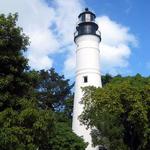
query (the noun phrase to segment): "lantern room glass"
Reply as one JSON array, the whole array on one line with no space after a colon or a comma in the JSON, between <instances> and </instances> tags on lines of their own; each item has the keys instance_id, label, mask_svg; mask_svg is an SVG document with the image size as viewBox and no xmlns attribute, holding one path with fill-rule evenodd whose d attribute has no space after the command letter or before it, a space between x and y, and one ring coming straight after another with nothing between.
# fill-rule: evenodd
<instances>
[{"instance_id":1,"label":"lantern room glass","mask_svg":"<svg viewBox=\"0 0 150 150\"><path fill-rule=\"evenodd\" d=\"M79 19L80 22L94 22L95 21L95 17L91 14L90 13L86 13L82 15L81 15Z\"/></svg>"}]
</instances>

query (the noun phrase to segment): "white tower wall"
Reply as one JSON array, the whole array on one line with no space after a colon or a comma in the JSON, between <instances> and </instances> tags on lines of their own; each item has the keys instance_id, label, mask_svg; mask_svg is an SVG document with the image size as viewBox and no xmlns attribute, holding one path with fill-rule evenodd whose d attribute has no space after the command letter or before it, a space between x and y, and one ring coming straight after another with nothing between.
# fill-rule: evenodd
<instances>
[{"instance_id":1,"label":"white tower wall","mask_svg":"<svg viewBox=\"0 0 150 150\"><path fill-rule=\"evenodd\" d=\"M83 104L80 103L81 99L82 99L83 95L81 87L88 86L102 87L101 86L101 82L100 69L100 65L99 61L100 55L99 47L100 39L98 36L94 35L81 35L75 38L75 42L77 46L76 53L76 72L75 91L74 103L73 114L73 125L72 127L74 132L79 136L83 136L84 141L89 143L88 148L87 146L86 150L98 150L98 147L92 147L92 145L90 133L91 130L89 129L87 130L85 125L81 125L81 124L78 117L80 116L83 110ZM85 75L87 77L87 81L88 82L84 83L84 79Z\"/></svg>"}]
</instances>

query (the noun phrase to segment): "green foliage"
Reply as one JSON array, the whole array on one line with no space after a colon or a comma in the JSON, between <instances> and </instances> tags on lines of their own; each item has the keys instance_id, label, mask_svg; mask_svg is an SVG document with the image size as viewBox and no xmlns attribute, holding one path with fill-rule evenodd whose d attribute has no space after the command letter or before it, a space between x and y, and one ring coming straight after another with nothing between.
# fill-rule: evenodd
<instances>
[{"instance_id":1,"label":"green foliage","mask_svg":"<svg viewBox=\"0 0 150 150\"><path fill-rule=\"evenodd\" d=\"M70 96L64 101L64 107L65 105L64 109L64 113L67 117L68 119L72 120L73 106L73 104L74 94Z\"/></svg>"},{"instance_id":2,"label":"green foliage","mask_svg":"<svg viewBox=\"0 0 150 150\"><path fill-rule=\"evenodd\" d=\"M81 150L85 149L86 145L82 139L72 132L71 126L71 122L73 105L73 96L71 92L71 90L73 86L73 84L71 85L69 84L69 80L65 79L63 75L59 75L56 71L55 73L54 67L49 70L45 71L46 70L40 70L42 71L38 72L39 77L39 81L36 86L37 88L36 92L38 101L40 108L48 110L51 109L55 112L55 116L56 122L55 127L54 134L49 140L50 149L53 150Z\"/></svg>"},{"instance_id":3,"label":"green foliage","mask_svg":"<svg viewBox=\"0 0 150 150\"><path fill-rule=\"evenodd\" d=\"M37 148L42 149L45 147L49 147L48 143L49 139L49 138L54 134L49 131L53 131L54 127L54 116L52 116L52 112L48 111L40 111L35 108L32 108L31 106L25 109L24 109L19 113L11 108L5 109L5 111L1 112L0 115L0 149L5 150L14 150L19 149L17 150L24 149L33 149L35 150Z\"/></svg>"},{"instance_id":4,"label":"green foliage","mask_svg":"<svg viewBox=\"0 0 150 150\"><path fill-rule=\"evenodd\" d=\"M126 77L122 78L118 76L113 79L110 83L106 84L103 88L99 88L89 87L84 89L85 93L84 95L83 102L85 105L84 111L81 117L82 122L87 125L91 127L96 127L96 129L92 131L93 141L94 145L101 145L105 146L109 150L129 150L127 149L134 150L149 150L150 148L150 89L150 77L146 78L142 77L139 74L134 77Z\"/></svg>"},{"instance_id":5,"label":"green foliage","mask_svg":"<svg viewBox=\"0 0 150 150\"><path fill-rule=\"evenodd\" d=\"M73 86L73 84L71 85L69 84L69 80L64 78L64 76L62 75L60 75L56 72L55 72L54 68L49 69L51 70L44 71L46 70L41 70L39 73L40 78L39 81L37 88L38 92L37 93L38 96L37 97L39 101L40 107L46 109L50 108L57 111L62 110L62 107L64 107L64 101L71 96L71 90Z\"/></svg>"},{"instance_id":6,"label":"green foliage","mask_svg":"<svg viewBox=\"0 0 150 150\"><path fill-rule=\"evenodd\" d=\"M5 53L9 52L10 54L10 51L14 54L18 52L19 54L20 50L26 50L27 48L28 43L29 45L28 39L29 38L22 33L22 28L16 26L16 22L18 18L18 15L16 14L9 14L6 18L4 14L0 15L0 51L4 53Z\"/></svg>"},{"instance_id":7,"label":"green foliage","mask_svg":"<svg viewBox=\"0 0 150 150\"><path fill-rule=\"evenodd\" d=\"M59 76L52 68L48 71L41 71L40 73L35 71L29 71L28 60L23 56L23 52L26 50L29 43L28 41L28 37L23 34L21 28L16 26L17 14L9 14L8 16L0 15L0 150L48 150L52 149L57 150L69 149L76 150L83 150L85 147L83 140L75 135L71 130L67 122L68 116L67 118L68 111L65 111L65 113L55 114L57 113L51 110L63 104L64 100L69 98L71 94L71 89L72 85L69 85L69 80L65 80L63 76ZM38 90L34 89L39 85ZM61 115L64 117L60 119Z\"/></svg>"},{"instance_id":8,"label":"green foliage","mask_svg":"<svg viewBox=\"0 0 150 150\"><path fill-rule=\"evenodd\" d=\"M27 48L28 43L28 38L22 33L22 29L16 26L17 14L13 15L10 14L6 17L0 14L0 150L18 150L25 149L34 150L38 148L40 149L44 149L44 147L48 147L48 139L52 136L54 128L55 120L54 115L52 111L48 110L47 111L38 109L36 100L33 93L33 87L36 75L36 72L28 72L28 67L27 60L22 54Z\"/></svg>"},{"instance_id":9,"label":"green foliage","mask_svg":"<svg viewBox=\"0 0 150 150\"><path fill-rule=\"evenodd\" d=\"M105 74L107 75L103 75L102 78L102 86L103 86L110 82L113 78L110 74Z\"/></svg>"},{"instance_id":10,"label":"green foliage","mask_svg":"<svg viewBox=\"0 0 150 150\"><path fill-rule=\"evenodd\" d=\"M50 140L51 150L83 150L85 149L87 145L82 141L84 140L80 138L75 135L76 134L72 132L70 127L67 127L69 126L65 123L61 122L59 123L57 123L56 130L55 129L56 133L56 134L55 138L53 138Z\"/></svg>"}]
</instances>

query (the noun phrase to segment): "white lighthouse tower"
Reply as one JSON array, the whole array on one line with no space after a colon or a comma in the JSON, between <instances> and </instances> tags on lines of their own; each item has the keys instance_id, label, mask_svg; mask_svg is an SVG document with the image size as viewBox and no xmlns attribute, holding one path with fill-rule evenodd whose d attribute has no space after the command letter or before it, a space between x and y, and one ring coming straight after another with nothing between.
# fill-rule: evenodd
<instances>
[{"instance_id":1,"label":"white lighthouse tower","mask_svg":"<svg viewBox=\"0 0 150 150\"><path fill-rule=\"evenodd\" d=\"M76 71L75 92L74 102L73 115L73 123L72 127L74 132L79 136L83 137L84 141L89 143L87 148L85 149L88 150L98 150L98 147L92 147L91 135L90 134L91 130L89 128L87 131L86 126L82 125L81 124L79 117L81 114L83 110L83 104L81 104L81 100L83 95L81 87L89 86L102 87L101 83L100 66L99 60L100 56L99 44L101 40L101 36L99 31L98 30L98 26L95 22L95 18L96 18L95 14L90 11L89 11L87 7L84 12L81 13L78 17L79 21L76 27L76 31L74 36L74 40L77 47L76 52Z\"/></svg>"}]
</instances>

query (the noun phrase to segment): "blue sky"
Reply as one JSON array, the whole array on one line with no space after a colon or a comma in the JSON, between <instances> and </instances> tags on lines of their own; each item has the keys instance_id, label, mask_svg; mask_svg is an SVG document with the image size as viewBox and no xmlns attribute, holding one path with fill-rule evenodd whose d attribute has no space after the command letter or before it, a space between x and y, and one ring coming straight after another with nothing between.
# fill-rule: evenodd
<instances>
[{"instance_id":1,"label":"blue sky","mask_svg":"<svg viewBox=\"0 0 150 150\"><path fill-rule=\"evenodd\" d=\"M131 49L133 49L131 55L129 59L129 67L131 71L129 74L133 75L137 73L141 73L142 75L146 76L150 75L150 43L150 16L150 1L148 0L113 0L113 2L110 0L95 0L94 4L92 0L87 0L86 2L88 7L89 5L96 13L98 15L106 15L110 17L111 19L116 21L123 25L128 26L133 34L137 37L138 41L138 47L134 48Z\"/></svg>"},{"instance_id":2,"label":"blue sky","mask_svg":"<svg viewBox=\"0 0 150 150\"><path fill-rule=\"evenodd\" d=\"M19 16L18 25L23 27L24 31L30 38L31 43L28 49L28 51L25 55L28 57L31 68L38 70L43 69L48 69L53 66L60 74L65 74L67 78L74 79L75 73L75 45L73 41L73 32L74 32L78 14L86 7L95 12L97 16L97 22L100 28L102 35L102 41L100 45L101 57L100 56L101 63L101 67L100 69L102 74L109 73L114 75L118 74L127 75L134 75L139 73L145 76L150 75L150 47L149 43L150 39L150 29L149 31L150 23L149 15L150 13L150 0L78 0L17 0L0 0L0 13L8 14L10 12L18 12Z\"/></svg>"}]
</instances>

